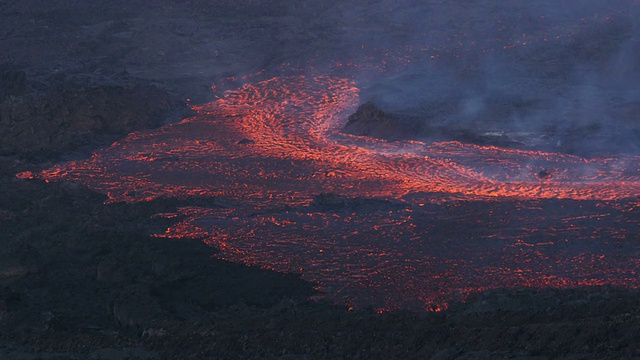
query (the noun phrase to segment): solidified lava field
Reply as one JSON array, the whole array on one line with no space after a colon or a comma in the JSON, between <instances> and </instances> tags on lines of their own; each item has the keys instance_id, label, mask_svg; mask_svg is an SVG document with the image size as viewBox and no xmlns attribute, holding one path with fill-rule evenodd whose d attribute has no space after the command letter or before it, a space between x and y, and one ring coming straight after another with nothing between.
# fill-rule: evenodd
<instances>
[{"instance_id":1,"label":"solidified lava field","mask_svg":"<svg viewBox=\"0 0 640 360\"><path fill-rule=\"evenodd\" d=\"M220 207L184 207L158 216L181 219L157 237L198 238L220 250L219 258L286 272L299 272L338 304L387 310L400 309L437 311L478 291L508 287L565 288L592 285L639 288L640 245L635 240L639 230L640 157L631 155L585 158L567 154L473 145L457 142L383 141L339 132L359 102L359 90L353 81L331 75L285 75L247 84L210 103L193 107L197 115L157 130L134 133L87 158L58 165L35 175L46 180L78 182L109 196L110 201L141 202L163 197L221 197ZM541 168L554 176L540 177Z\"/></svg>"}]
</instances>

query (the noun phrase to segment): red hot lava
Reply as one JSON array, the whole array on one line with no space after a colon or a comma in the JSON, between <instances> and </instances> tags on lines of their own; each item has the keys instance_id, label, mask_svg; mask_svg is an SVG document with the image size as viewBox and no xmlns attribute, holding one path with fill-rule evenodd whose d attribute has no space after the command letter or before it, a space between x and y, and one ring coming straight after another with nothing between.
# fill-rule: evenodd
<instances>
[{"instance_id":1,"label":"red hot lava","mask_svg":"<svg viewBox=\"0 0 640 360\"><path fill-rule=\"evenodd\" d=\"M195 107L198 115L154 131L135 133L84 160L65 163L44 171L37 176L49 180L76 181L107 194L112 201L147 201L158 197L225 196L234 200L235 206L220 208L187 207L176 210L186 218L158 237L201 237L220 250L219 258L285 271L300 271L306 279L317 282L331 300L355 306L372 305L380 309L437 309L472 292L501 287L532 286L562 287L607 284L629 287L639 287L640 246L636 242L639 228L637 195L640 188L639 157L619 157L584 159L576 156L447 142L430 144L414 141L392 143L342 134L338 132L359 101L357 88L351 80L323 75L315 77L295 76L276 78L244 86L211 103ZM311 203L316 195L329 192L349 197L379 197L394 200L394 205L346 207L332 211L320 210ZM540 168L554 176L540 177Z\"/></svg>"}]
</instances>

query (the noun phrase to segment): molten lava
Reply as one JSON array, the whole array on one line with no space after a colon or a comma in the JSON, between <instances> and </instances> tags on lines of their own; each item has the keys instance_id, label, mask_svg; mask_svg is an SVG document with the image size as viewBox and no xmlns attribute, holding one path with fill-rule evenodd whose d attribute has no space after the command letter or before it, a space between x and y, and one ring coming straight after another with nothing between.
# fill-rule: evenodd
<instances>
[{"instance_id":1,"label":"molten lava","mask_svg":"<svg viewBox=\"0 0 640 360\"><path fill-rule=\"evenodd\" d=\"M277 77L229 91L219 100L194 108L198 115L154 131L134 133L87 159L60 164L33 176L49 180L76 181L108 195L111 201L147 201L159 197L226 196L236 203L232 206L211 208L191 207L176 209L185 218L158 237L201 237L220 250L219 258L284 271L294 271L315 282L333 300L355 306L372 305L378 308L441 309L448 301L462 298L471 292L500 287L531 286L559 287L607 284L639 288L640 244L636 244L639 222L640 158L633 155L587 159L564 154L508 149L451 142L429 144L417 141L387 142L339 133L349 115L359 103L358 88L348 79L321 75ZM340 208L333 211L318 210L311 202L320 193L333 193L348 197L381 197L401 205L393 207Z\"/></svg>"}]
</instances>

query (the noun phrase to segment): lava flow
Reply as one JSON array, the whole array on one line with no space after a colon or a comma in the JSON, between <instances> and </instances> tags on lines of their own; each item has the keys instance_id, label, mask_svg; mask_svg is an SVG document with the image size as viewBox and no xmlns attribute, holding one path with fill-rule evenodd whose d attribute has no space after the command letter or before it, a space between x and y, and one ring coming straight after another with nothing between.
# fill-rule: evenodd
<instances>
[{"instance_id":1,"label":"lava flow","mask_svg":"<svg viewBox=\"0 0 640 360\"><path fill-rule=\"evenodd\" d=\"M43 179L79 182L108 195L111 201L148 201L160 197L223 196L229 204L212 208L190 207L176 209L185 218L157 237L200 237L219 250L219 258L284 271L300 272L338 303L387 309L437 309L472 292L501 287L532 286L562 287L605 284L640 288L637 272L640 265L639 224L640 157L626 156L587 159L569 155L446 142L430 144L416 141L388 142L342 134L340 130L359 102L357 86L347 79L322 75L278 77L244 86L211 103L195 107L197 115L154 131L135 133L86 159L55 166L37 175ZM318 194L336 193L333 206L322 206Z\"/></svg>"}]
</instances>

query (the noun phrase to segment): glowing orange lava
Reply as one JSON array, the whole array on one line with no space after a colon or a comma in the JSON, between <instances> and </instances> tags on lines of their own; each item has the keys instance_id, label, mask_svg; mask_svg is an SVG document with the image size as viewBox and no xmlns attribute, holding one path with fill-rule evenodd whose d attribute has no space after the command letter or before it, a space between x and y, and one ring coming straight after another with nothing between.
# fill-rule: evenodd
<instances>
[{"instance_id":1,"label":"glowing orange lava","mask_svg":"<svg viewBox=\"0 0 640 360\"><path fill-rule=\"evenodd\" d=\"M135 133L86 159L62 164L32 175L49 180L76 181L108 195L111 201L147 201L158 197L225 196L233 200L233 206L214 208L187 207L176 210L186 218L157 237L201 237L220 250L219 258L285 271L301 272L305 278L314 281L335 301L357 306L370 304L381 309L404 308L434 310L446 308L446 302L486 288L522 286L550 286L557 287L608 284L638 288L637 270L640 263L640 246L636 244L640 224L636 197L640 189L640 157L628 156L587 159L563 154L507 149L450 142L428 144L416 141L388 142L341 134L340 130L359 102L357 86L347 79L323 75L277 77L242 87L213 102L195 107L198 115L154 131ZM321 211L311 204L316 195L328 192L351 197L381 197L399 202L393 206ZM554 177L542 179L537 174L546 168Z\"/></svg>"}]
</instances>

